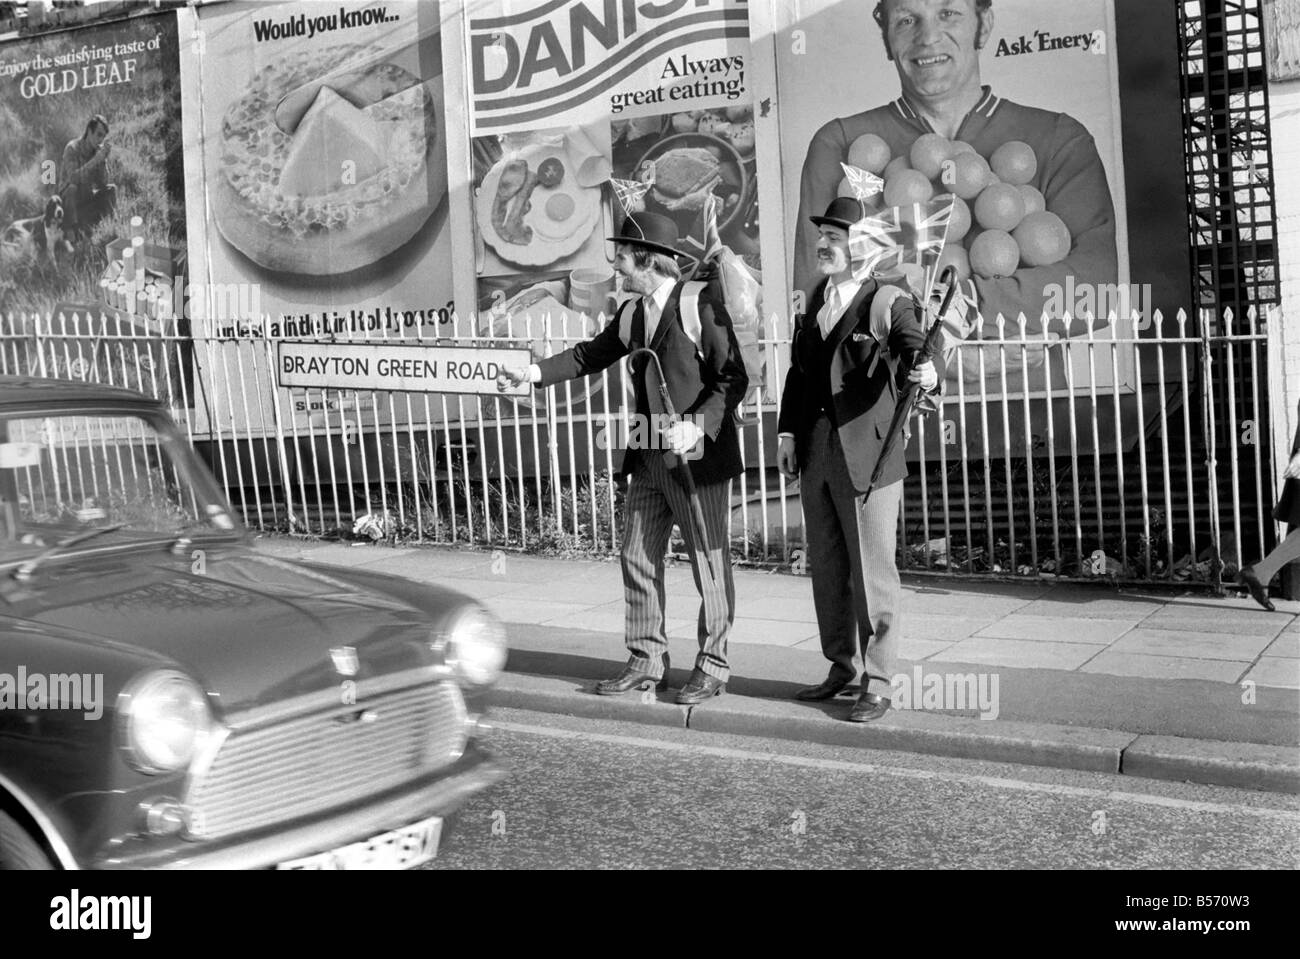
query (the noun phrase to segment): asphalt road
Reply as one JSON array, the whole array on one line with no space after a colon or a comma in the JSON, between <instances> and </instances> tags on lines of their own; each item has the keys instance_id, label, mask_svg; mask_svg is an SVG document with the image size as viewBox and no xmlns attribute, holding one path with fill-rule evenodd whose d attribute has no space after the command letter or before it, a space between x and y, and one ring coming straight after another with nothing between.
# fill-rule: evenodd
<instances>
[{"instance_id":1,"label":"asphalt road","mask_svg":"<svg viewBox=\"0 0 1300 959\"><path fill-rule=\"evenodd\" d=\"M1300 797L1078 772L707 733L501 709L494 711L487 745L513 770L510 778L467 804L445 834L435 869L629 868L735 868L854 869L866 867L949 869L1295 869L1300 863Z\"/></svg>"}]
</instances>

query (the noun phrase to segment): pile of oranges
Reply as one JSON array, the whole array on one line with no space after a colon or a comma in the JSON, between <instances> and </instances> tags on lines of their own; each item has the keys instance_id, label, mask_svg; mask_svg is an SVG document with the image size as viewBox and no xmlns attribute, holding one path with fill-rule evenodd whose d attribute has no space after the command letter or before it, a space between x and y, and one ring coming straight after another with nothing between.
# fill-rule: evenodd
<instances>
[{"instance_id":1,"label":"pile of oranges","mask_svg":"<svg viewBox=\"0 0 1300 959\"><path fill-rule=\"evenodd\" d=\"M893 156L885 140L874 134L864 134L850 145L846 163L884 178L884 191L878 201L881 209L953 197L953 212L939 269L954 265L963 280L974 274L987 278L1008 277L1020 267L1048 266L1066 258L1074 240L1062 219L1046 209L1045 198L1032 184L1039 163L1030 145L1020 141L1007 141L986 160L969 143L949 140L939 134L927 133L917 138L907 155ZM839 195L853 196L847 177L840 184Z\"/></svg>"}]
</instances>

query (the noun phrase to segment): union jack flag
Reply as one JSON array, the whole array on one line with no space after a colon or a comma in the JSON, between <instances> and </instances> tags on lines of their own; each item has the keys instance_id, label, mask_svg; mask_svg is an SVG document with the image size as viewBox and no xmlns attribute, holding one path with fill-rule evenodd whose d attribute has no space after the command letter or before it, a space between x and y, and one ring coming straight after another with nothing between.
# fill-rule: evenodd
<instances>
[{"instance_id":1,"label":"union jack flag","mask_svg":"<svg viewBox=\"0 0 1300 959\"><path fill-rule=\"evenodd\" d=\"M950 197L902 207L887 208L852 225L849 232L849 249L854 278L861 280L874 276L904 276L922 302L927 302L936 277L936 266L943 251L954 202Z\"/></svg>"}]
</instances>

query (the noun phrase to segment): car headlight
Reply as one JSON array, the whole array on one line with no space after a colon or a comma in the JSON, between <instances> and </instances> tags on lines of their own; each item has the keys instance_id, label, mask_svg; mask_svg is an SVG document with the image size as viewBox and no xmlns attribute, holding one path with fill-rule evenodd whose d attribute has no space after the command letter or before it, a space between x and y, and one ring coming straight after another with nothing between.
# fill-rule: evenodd
<instances>
[{"instance_id":1,"label":"car headlight","mask_svg":"<svg viewBox=\"0 0 1300 959\"><path fill-rule=\"evenodd\" d=\"M507 655L507 646L504 626L497 618L480 607L472 606L459 613L446 633L444 651L446 664L454 670L463 681L471 685L484 686L493 683L503 670Z\"/></svg>"},{"instance_id":2,"label":"car headlight","mask_svg":"<svg viewBox=\"0 0 1300 959\"><path fill-rule=\"evenodd\" d=\"M204 693L200 686L184 674L169 670L156 670L137 676L124 690L119 699L119 712L124 751L132 765L141 771L152 774L172 772L187 766L212 732L213 722Z\"/></svg>"}]
</instances>

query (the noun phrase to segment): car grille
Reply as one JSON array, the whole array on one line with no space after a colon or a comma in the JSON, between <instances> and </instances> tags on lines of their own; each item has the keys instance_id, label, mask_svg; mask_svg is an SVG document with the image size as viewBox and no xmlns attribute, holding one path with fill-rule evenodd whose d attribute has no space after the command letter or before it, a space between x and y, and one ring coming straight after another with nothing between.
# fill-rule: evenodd
<instances>
[{"instance_id":1,"label":"car grille","mask_svg":"<svg viewBox=\"0 0 1300 959\"><path fill-rule=\"evenodd\" d=\"M463 752L467 738L465 705L459 688L452 683L430 683L359 698L357 704L283 718L272 723L233 731L226 739L206 773L193 783L185 804L199 816L192 831L203 839L218 839L332 809L400 785L453 763Z\"/></svg>"}]
</instances>

